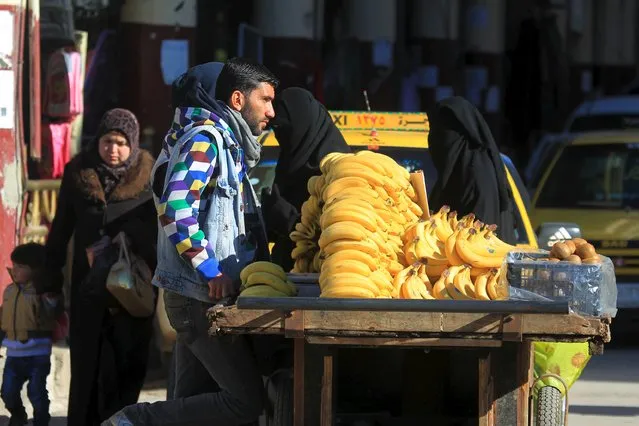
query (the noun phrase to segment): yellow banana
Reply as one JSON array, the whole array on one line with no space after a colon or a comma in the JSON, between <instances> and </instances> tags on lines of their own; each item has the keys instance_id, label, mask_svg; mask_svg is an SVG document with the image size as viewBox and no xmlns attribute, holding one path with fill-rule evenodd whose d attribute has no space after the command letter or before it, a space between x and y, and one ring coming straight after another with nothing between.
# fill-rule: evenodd
<instances>
[{"instance_id":1,"label":"yellow banana","mask_svg":"<svg viewBox=\"0 0 639 426\"><path fill-rule=\"evenodd\" d=\"M504 300L508 299L509 295L509 291L507 282L502 283L500 279L500 270L497 270L489 279L487 285L487 292L492 300Z\"/></svg>"},{"instance_id":2,"label":"yellow banana","mask_svg":"<svg viewBox=\"0 0 639 426\"><path fill-rule=\"evenodd\" d=\"M450 224L450 226L452 230L456 229L459 223L459 220L458 220L456 211L453 211L448 214L448 220Z\"/></svg>"},{"instance_id":3,"label":"yellow banana","mask_svg":"<svg viewBox=\"0 0 639 426\"><path fill-rule=\"evenodd\" d=\"M313 224L307 224L300 222L298 222L295 226L295 230L299 232L307 237L307 239L313 239L315 236L317 229L317 225Z\"/></svg>"},{"instance_id":4,"label":"yellow banana","mask_svg":"<svg viewBox=\"0 0 639 426\"><path fill-rule=\"evenodd\" d=\"M386 232L388 226L384 220L377 214L377 210L372 207L367 201L354 198L337 198L329 204L325 205L322 215L324 215L336 209L347 211L351 209L354 211L358 211L375 221L376 226Z\"/></svg>"},{"instance_id":5,"label":"yellow banana","mask_svg":"<svg viewBox=\"0 0 639 426\"><path fill-rule=\"evenodd\" d=\"M386 291L388 292L389 296L391 296L394 289L391 277L390 280L383 272L382 270L377 270L372 273L368 277L380 290L382 293Z\"/></svg>"},{"instance_id":6,"label":"yellow banana","mask_svg":"<svg viewBox=\"0 0 639 426\"><path fill-rule=\"evenodd\" d=\"M377 209L376 211L380 218L387 223L395 223L400 226L402 226L408 223L404 217L400 214L389 209L386 210L382 209Z\"/></svg>"},{"instance_id":7,"label":"yellow banana","mask_svg":"<svg viewBox=\"0 0 639 426\"><path fill-rule=\"evenodd\" d=\"M319 175L315 183L315 194L320 200L325 187L325 179L323 175Z\"/></svg>"},{"instance_id":8,"label":"yellow banana","mask_svg":"<svg viewBox=\"0 0 639 426\"><path fill-rule=\"evenodd\" d=\"M439 278L433 286L432 295L437 299L448 299L452 298L448 295L446 288L446 282L447 276L449 272L448 269L445 269Z\"/></svg>"},{"instance_id":9,"label":"yellow banana","mask_svg":"<svg viewBox=\"0 0 639 426\"><path fill-rule=\"evenodd\" d=\"M380 186L385 188L386 181L384 176L377 173L365 166L357 164L345 164L342 168L340 163L336 163L334 167L333 166L325 178L332 182L340 178L349 177L359 177L364 179L373 186Z\"/></svg>"},{"instance_id":10,"label":"yellow banana","mask_svg":"<svg viewBox=\"0 0 639 426\"><path fill-rule=\"evenodd\" d=\"M322 194L322 198L325 202L339 195L343 191L347 189L360 188L367 189L371 189L371 185L367 180L360 177L352 176L347 176L342 178L331 181L324 189Z\"/></svg>"},{"instance_id":11,"label":"yellow banana","mask_svg":"<svg viewBox=\"0 0 639 426\"><path fill-rule=\"evenodd\" d=\"M313 257L312 268L312 272L320 272L323 261L320 250L319 252L318 250Z\"/></svg>"},{"instance_id":12,"label":"yellow banana","mask_svg":"<svg viewBox=\"0 0 639 426\"><path fill-rule=\"evenodd\" d=\"M499 268L503 261L504 256L494 252L490 253L484 246L477 244L473 244L468 240L469 232L476 232L473 228L462 230L458 235L455 244L455 251L464 262L469 264L474 267L485 268ZM486 250L485 254L482 253Z\"/></svg>"},{"instance_id":13,"label":"yellow banana","mask_svg":"<svg viewBox=\"0 0 639 426\"><path fill-rule=\"evenodd\" d=\"M415 223L411 224L406 228L404 233L402 236L402 242L406 245L409 241L413 241L417 236L417 227L420 223L422 221Z\"/></svg>"},{"instance_id":14,"label":"yellow banana","mask_svg":"<svg viewBox=\"0 0 639 426\"><path fill-rule=\"evenodd\" d=\"M291 296L295 295L295 288L290 286L288 283L288 281L280 279L279 277L268 272L263 272L259 271L251 273L248 277L245 284L243 284L245 288L249 288L253 285L268 285L278 291Z\"/></svg>"},{"instance_id":15,"label":"yellow banana","mask_svg":"<svg viewBox=\"0 0 639 426\"><path fill-rule=\"evenodd\" d=\"M495 270L491 270L478 275L475 279L474 283L475 293L476 299L481 300L490 300L490 297L487 292L487 284L489 279L492 275Z\"/></svg>"},{"instance_id":16,"label":"yellow banana","mask_svg":"<svg viewBox=\"0 0 639 426\"><path fill-rule=\"evenodd\" d=\"M371 271L376 271L379 267L379 262L377 259L377 257L362 251L355 249L345 249L336 252L330 255L325 258L324 262L329 263L337 263L350 260L354 260L366 264Z\"/></svg>"},{"instance_id":17,"label":"yellow banana","mask_svg":"<svg viewBox=\"0 0 639 426\"><path fill-rule=\"evenodd\" d=\"M286 273L282 267L274 263L265 261L256 261L245 266L240 273L240 277L242 284L246 283L247 278L253 273L260 271L264 272L268 272L276 276L285 282L287 279Z\"/></svg>"},{"instance_id":18,"label":"yellow banana","mask_svg":"<svg viewBox=\"0 0 639 426\"><path fill-rule=\"evenodd\" d=\"M403 167L390 157L383 154L365 150L361 150L355 155L367 156L371 156L386 168L389 175L397 175L407 181L411 180L410 179L410 173Z\"/></svg>"},{"instance_id":19,"label":"yellow banana","mask_svg":"<svg viewBox=\"0 0 639 426\"><path fill-rule=\"evenodd\" d=\"M345 250L356 250L375 257L379 255L379 250L376 244L370 240L366 239L359 241L343 239L335 240L322 248L322 252L328 257Z\"/></svg>"},{"instance_id":20,"label":"yellow banana","mask_svg":"<svg viewBox=\"0 0 639 426\"><path fill-rule=\"evenodd\" d=\"M358 241L366 240L368 236L365 228L358 223L345 221L346 222L339 222L331 225L324 229L321 234L318 242L320 248L324 248L329 244L334 241L348 239Z\"/></svg>"},{"instance_id":21,"label":"yellow banana","mask_svg":"<svg viewBox=\"0 0 639 426\"><path fill-rule=\"evenodd\" d=\"M316 250L317 248L316 244L313 241L307 240L296 241L296 245L293 249L291 253L291 258L296 259L305 255L309 252Z\"/></svg>"},{"instance_id":22,"label":"yellow banana","mask_svg":"<svg viewBox=\"0 0 639 426\"><path fill-rule=\"evenodd\" d=\"M451 266L451 265L446 264L442 264L432 265L428 263L426 263L425 267L425 271L428 277L432 280L434 280L441 276L443 272Z\"/></svg>"},{"instance_id":23,"label":"yellow banana","mask_svg":"<svg viewBox=\"0 0 639 426\"><path fill-rule=\"evenodd\" d=\"M270 286L266 285L255 285L244 289L240 292L239 297L289 297L289 295L285 293L276 290Z\"/></svg>"},{"instance_id":24,"label":"yellow banana","mask_svg":"<svg viewBox=\"0 0 639 426\"><path fill-rule=\"evenodd\" d=\"M490 271L490 268L480 268L473 267L470 271L471 278L475 278Z\"/></svg>"},{"instance_id":25,"label":"yellow banana","mask_svg":"<svg viewBox=\"0 0 639 426\"><path fill-rule=\"evenodd\" d=\"M381 295L373 292L362 287L352 286L340 286L338 287L330 287L322 291L320 295L321 298L375 298Z\"/></svg>"},{"instance_id":26,"label":"yellow banana","mask_svg":"<svg viewBox=\"0 0 639 426\"><path fill-rule=\"evenodd\" d=\"M407 242L404 246L404 250L403 250L407 265L408 264L412 264L418 262L422 256L419 256L417 252L417 247L421 237L415 236L412 241Z\"/></svg>"},{"instance_id":27,"label":"yellow banana","mask_svg":"<svg viewBox=\"0 0 639 426\"><path fill-rule=\"evenodd\" d=\"M395 274L394 273L393 284L394 290L398 293L399 293L403 284L413 270L413 266L410 266L403 269L402 269Z\"/></svg>"},{"instance_id":28,"label":"yellow banana","mask_svg":"<svg viewBox=\"0 0 639 426\"><path fill-rule=\"evenodd\" d=\"M309 193L309 195L313 195L317 196L317 191L316 193L317 187L317 180L321 177L318 175L314 175L309 178L307 182L307 190Z\"/></svg>"},{"instance_id":29,"label":"yellow banana","mask_svg":"<svg viewBox=\"0 0 639 426\"><path fill-rule=\"evenodd\" d=\"M354 155L350 153L332 152L327 154L321 159L319 164L320 170L324 175L329 171L331 167L341 159L352 155Z\"/></svg>"},{"instance_id":30,"label":"yellow banana","mask_svg":"<svg viewBox=\"0 0 639 426\"><path fill-rule=\"evenodd\" d=\"M470 267L466 267L456 274L453 283L458 292L471 299L475 299L475 294L474 285L471 279L470 272Z\"/></svg>"},{"instance_id":31,"label":"yellow banana","mask_svg":"<svg viewBox=\"0 0 639 426\"><path fill-rule=\"evenodd\" d=\"M334 288L345 287L359 287L367 290L371 292L376 296L380 294L380 289L367 277L351 272L341 272L339 273L331 274L329 275L320 273L319 283L322 293L327 290Z\"/></svg>"},{"instance_id":32,"label":"yellow banana","mask_svg":"<svg viewBox=\"0 0 639 426\"><path fill-rule=\"evenodd\" d=\"M331 262L325 261L322 266L321 271L322 274L332 275L344 272L350 272L355 273L362 276L368 277L372 272L366 263L354 260L346 260L339 262Z\"/></svg>"},{"instance_id":33,"label":"yellow banana","mask_svg":"<svg viewBox=\"0 0 639 426\"><path fill-rule=\"evenodd\" d=\"M458 265L452 266L447 270L445 281L446 290L448 294L452 299L463 300L470 300L470 298L459 292L457 290L454 285L454 280L457 274L467 267L466 265Z\"/></svg>"},{"instance_id":34,"label":"yellow banana","mask_svg":"<svg viewBox=\"0 0 639 426\"><path fill-rule=\"evenodd\" d=\"M452 235L446 240L445 247L445 251L449 264L455 266L463 265L464 261L457 253L456 248L456 244L458 240L458 236L461 231L461 228L456 229Z\"/></svg>"},{"instance_id":35,"label":"yellow banana","mask_svg":"<svg viewBox=\"0 0 639 426\"><path fill-rule=\"evenodd\" d=\"M373 157L364 155L365 156L355 154L355 155L343 160L341 165L345 166L351 164L355 164L362 165L369 168L372 171L380 175L391 177L393 174L389 174L382 164Z\"/></svg>"},{"instance_id":36,"label":"yellow banana","mask_svg":"<svg viewBox=\"0 0 639 426\"><path fill-rule=\"evenodd\" d=\"M374 232L378 230L377 221L371 212L358 206L354 205L347 208L333 208L323 212L320 218L320 226L323 230L334 224L344 222L356 222L369 231Z\"/></svg>"},{"instance_id":37,"label":"yellow banana","mask_svg":"<svg viewBox=\"0 0 639 426\"><path fill-rule=\"evenodd\" d=\"M417 272L419 278L425 285L430 294L431 292L432 294L432 289L433 287L429 278L426 272L425 265L423 264L419 264Z\"/></svg>"},{"instance_id":38,"label":"yellow banana","mask_svg":"<svg viewBox=\"0 0 639 426\"><path fill-rule=\"evenodd\" d=\"M289 235L290 239L294 242L296 242L302 240L308 239L308 237L304 234L296 230L293 230Z\"/></svg>"}]
</instances>

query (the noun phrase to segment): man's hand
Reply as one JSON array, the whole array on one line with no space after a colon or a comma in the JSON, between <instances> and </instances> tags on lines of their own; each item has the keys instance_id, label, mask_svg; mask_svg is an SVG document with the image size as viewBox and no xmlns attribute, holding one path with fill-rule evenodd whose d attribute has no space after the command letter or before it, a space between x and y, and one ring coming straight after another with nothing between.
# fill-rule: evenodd
<instances>
[{"instance_id":1,"label":"man's hand","mask_svg":"<svg viewBox=\"0 0 639 426\"><path fill-rule=\"evenodd\" d=\"M219 275L208 281L209 293L209 298L214 301L217 301L221 299L235 294L235 289L232 280L226 274L220 273Z\"/></svg>"}]
</instances>

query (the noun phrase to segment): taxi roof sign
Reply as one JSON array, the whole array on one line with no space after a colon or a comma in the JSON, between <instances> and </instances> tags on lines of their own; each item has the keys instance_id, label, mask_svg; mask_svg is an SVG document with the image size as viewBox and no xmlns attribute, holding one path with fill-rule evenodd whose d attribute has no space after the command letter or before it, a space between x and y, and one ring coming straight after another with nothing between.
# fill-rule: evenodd
<instances>
[{"instance_id":1,"label":"taxi roof sign","mask_svg":"<svg viewBox=\"0 0 639 426\"><path fill-rule=\"evenodd\" d=\"M429 123L427 113L378 112L356 111L329 111L335 125L341 130L366 130L370 131L374 129L378 131L395 131L418 132L429 132Z\"/></svg>"}]
</instances>

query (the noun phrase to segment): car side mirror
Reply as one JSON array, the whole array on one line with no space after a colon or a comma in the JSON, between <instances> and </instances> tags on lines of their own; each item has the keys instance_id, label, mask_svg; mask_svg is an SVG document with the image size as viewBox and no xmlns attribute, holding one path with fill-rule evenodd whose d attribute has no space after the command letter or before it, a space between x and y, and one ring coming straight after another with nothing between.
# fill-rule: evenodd
<instances>
[{"instance_id":1,"label":"car side mirror","mask_svg":"<svg viewBox=\"0 0 639 426\"><path fill-rule=\"evenodd\" d=\"M575 223L563 222L547 222L540 225L537 232L539 247L542 249L549 249L557 242L577 238L581 238L581 231L579 225Z\"/></svg>"}]
</instances>

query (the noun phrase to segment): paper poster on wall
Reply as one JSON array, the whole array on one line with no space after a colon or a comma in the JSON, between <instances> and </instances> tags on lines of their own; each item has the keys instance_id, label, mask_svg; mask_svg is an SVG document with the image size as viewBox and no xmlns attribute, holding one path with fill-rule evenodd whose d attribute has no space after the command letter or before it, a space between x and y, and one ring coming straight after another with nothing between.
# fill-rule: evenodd
<instances>
[{"instance_id":1,"label":"paper poster on wall","mask_svg":"<svg viewBox=\"0 0 639 426\"><path fill-rule=\"evenodd\" d=\"M2 9L0 12L0 70L12 70L12 61L11 61L13 49L13 35L14 29L13 25L14 21L14 17L13 13Z\"/></svg>"},{"instance_id":2,"label":"paper poster on wall","mask_svg":"<svg viewBox=\"0 0 639 426\"><path fill-rule=\"evenodd\" d=\"M172 84L174 80L182 74L187 71L189 64L189 44L188 40L163 40L161 46L161 67L164 83L168 85Z\"/></svg>"},{"instance_id":3,"label":"paper poster on wall","mask_svg":"<svg viewBox=\"0 0 639 426\"><path fill-rule=\"evenodd\" d=\"M14 116L15 112L15 98L14 75L14 71L10 70L0 70L0 93L4 94L0 98L0 129L13 129L15 125L15 120Z\"/></svg>"}]
</instances>

